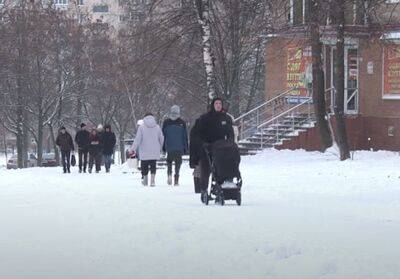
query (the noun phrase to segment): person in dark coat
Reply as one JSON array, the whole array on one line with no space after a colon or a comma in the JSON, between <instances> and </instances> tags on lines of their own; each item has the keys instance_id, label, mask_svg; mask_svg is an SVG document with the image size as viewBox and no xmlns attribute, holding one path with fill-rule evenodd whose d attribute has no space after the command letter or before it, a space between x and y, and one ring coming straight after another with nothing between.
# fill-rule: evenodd
<instances>
[{"instance_id":1,"label":"person in dark coat","mask_svg":"<svg viewBox=\"0 0 400 279\"><path fill-rule=\"evenodd\" d=\"M86 125L87 124L83 123L80 126L81 128L77 133L75 137L75 141L78 146L79 166L79 173L83 172L86 173L87 166L88 160L88 156L90 140L90 135L89 131L86 130Z\"/></svg>"},{"instance_id":2,"label":"person in dark coat","mask_svg":"<svg viewBox=\"0 0 400 279\"><path fill-rule=\"evenodd\" d=\"M221 98L214 98L211 103L210 109L207 113L202 115L199 120L199 135L204 147L207 151L209 155L200 158L201 180L202 196L207 192L211 167L210 162L212 159L211 148L213 143L217 141L222 139L226 139L234 141L234 133L232 123L232 118L225 113L223 107L223 103Z\"/></svg>"},{"instance_id":3,"label":"person in dark coat","mask_svg":"<svg viewBox=\"0 0 400 279\"><path fill-rule=\"evenodd\" d=\"M56 145L60 147L61 152L62 164L64 173L70 173L70 165L71 153L74 149L73 141L71 135L67 132L65 127L64 126L60 128L59 133L56 139Z\"/></svg>"},{"instance_id":4,"label":"person in dark coat","mask_svg":"<svg viewBox=\"0 0 400 279\"><path fill-rule=\"evenodd\" d=\"M206 156L205 152L203 148L203 143L200 137L199 128L199 124L200 120L196 119L195 123L190 132L189 158L189 162L190 168L194 169L193 174L195 190L195 193L201 193L201 175L200 162L200 158L207 158L204 156Z\"/></svg>"},{"instance_id":5,"label":"person in dark coat","mask_svg":"<svg viewBox=\"0 0 400 279\"><path fill-rule=\"evenodd\" d=\"M175 105L170 108L169 118L164 121L162 130L164 137L164 142L163 151L167 153L167 173L168 177L167 181L168 185L172 185L172 163L175 163L174 185L177 186L179 185L179 175L180 169L182 162L182 155L187 154L188 144L186 124L180 117L180 110L179 106Z\"/></svg>"},{"instance_id":6,"label":"person in dark coat","mask_svg":"<svg viewBox=\"0 0 400 279\"><path fill-rule=\"evenodd\" d=\"M101 140L99 135L96 129L92 129L89 140L90 141L89 148L89 173L93 172L92 171L93 165L94 163L96 168L96 173L98 173L101 169L102 153L102 149Z\"/></svg>"},{"instance_id":7,"label":"person in dark coat","mask_svg":"<svg viewBox=\"0 0 400 279\"><path fill-rule=\"evenodd\" d=\"M108 124L104 126L104 132L103 132L101 137L102 143L102 151L106 170L107 174L110 170L110 169L112 161L112 156L114 152L114 148L116 143L116 138L115 134L111 131L111 126Z\"/></svg>"},{"instance_id":8,"label":"person in dark coat","mask_svg":"<svg viewBox=\"0 0 400 279\"><path fill-rule=\"evenodd\" d=\"M232 118L224 112L222 98L214 98L211 103L210 109L207 113L202 115L200 118L199 126L201 139L206 143L211 144L220 139L229 139L234 140L234 133L232 123Z\"/></svg>"}]
</instances>

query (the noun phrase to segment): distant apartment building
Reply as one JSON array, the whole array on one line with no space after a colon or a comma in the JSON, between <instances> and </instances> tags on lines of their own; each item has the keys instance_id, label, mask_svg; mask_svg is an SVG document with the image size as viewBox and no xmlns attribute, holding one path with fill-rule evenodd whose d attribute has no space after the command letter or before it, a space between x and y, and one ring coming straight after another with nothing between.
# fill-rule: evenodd
<instances>
[{"instance_id":1,"label":"distant apartment building","mask_svg":"<svg viewBox=\"0 0 400 279\"><path fill-rule=\"evenodd\" d=\"M53 5L55 9L63 10L72 15L78 21L90 20L92 22L97 22L106 23L117 29L121 28L125 24L130 21L141 21L145 19L147 8L148 10L152 0L52 0L40 0L44 6ZM0 7L4 8L18 4L20 0L0 0ZM26 3L34 3L39 0L26 0Z\"/></svg>"}]
</instances>

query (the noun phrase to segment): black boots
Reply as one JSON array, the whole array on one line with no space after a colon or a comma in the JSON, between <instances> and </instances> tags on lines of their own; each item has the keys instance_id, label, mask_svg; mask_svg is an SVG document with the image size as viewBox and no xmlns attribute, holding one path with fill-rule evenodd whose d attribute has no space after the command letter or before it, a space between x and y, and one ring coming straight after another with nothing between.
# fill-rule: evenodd
<instances>
[{"instance_id":1,"label":"black boots","mask_svg":"<svg viewBox=\"0 0 400 279\"><path fill-rule=\"evenodd\" d=\"M174 186L179 186L179 175L174 175Z\"/></svg>"}]
</instances>

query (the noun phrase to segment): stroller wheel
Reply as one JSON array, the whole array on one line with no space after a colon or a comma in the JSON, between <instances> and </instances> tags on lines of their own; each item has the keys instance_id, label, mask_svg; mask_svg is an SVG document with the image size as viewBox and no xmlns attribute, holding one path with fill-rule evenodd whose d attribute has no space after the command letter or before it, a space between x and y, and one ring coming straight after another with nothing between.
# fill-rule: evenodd
<instances>
[{"instance_id":1,"label":"stroller wheel","mask_svg":"<svg viewBox=\"0 0 400 279\"><path fill-rule=\"evenodd\" d=\"M224 198L222 194L218 194L216 197L215 202L216 204L220 204L222 207L225 203L225 202Z\"/></svg>"},{"instance_id":2,"label":"stroller wheel","mask_svg":"<svg viewBox=\"0 0 400 279\"><path fill-rule=\"evenodd\" d=\"M240 190L237 194L236 202L238 206L239 205L240 207L241 203L241 194Z\"/></svg>"},{"instance_id":3,"label":"stroller wheel","mask_svg":"<svg viewBox=\"0 0 400 279\"><path fill-rule=\"evenodd\" d=\"M209 197L207 191L203 191L201 194L201 199L202 203L205 203L203 204L208 205L209 201Z\"/></svg>"}]
</instances>

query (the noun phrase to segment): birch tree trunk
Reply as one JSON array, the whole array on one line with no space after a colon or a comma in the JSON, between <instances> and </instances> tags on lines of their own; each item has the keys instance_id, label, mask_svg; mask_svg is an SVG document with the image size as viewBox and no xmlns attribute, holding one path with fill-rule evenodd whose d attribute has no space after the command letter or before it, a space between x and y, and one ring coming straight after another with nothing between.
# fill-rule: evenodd
<instances>
[{"instance_id":1,"label":"birch tree trunk","mask_svg":"<svg viewBox=\"0 0 400 279\"><path fill-rule=\"evenodd\" d=\"M209 0L194 0L195 7L197 12L198 22L201 28L202 32L203 57L203 59L205 68L207 81L207 96L209 101L216 97L215 82L214 62L215 58L212 52L211 43L210 11L208 10L210 9Z\"/></svg>"}]
</instances>

